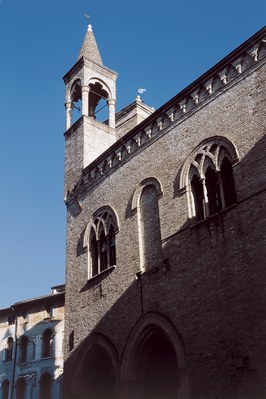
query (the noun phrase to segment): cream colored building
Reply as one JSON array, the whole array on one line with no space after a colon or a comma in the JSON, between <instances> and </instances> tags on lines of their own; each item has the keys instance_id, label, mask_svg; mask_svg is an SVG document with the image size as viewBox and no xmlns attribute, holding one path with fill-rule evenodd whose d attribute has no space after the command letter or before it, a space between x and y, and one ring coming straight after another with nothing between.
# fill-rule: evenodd
<instances>
[{"instance_id":1,"label":"cream colored building","mask_svg":"<svg viewBox=\"0 0 266 399\"><path fill-rule=\"evenodd\" d=\"M63 360L64 307L64 285L52 287L51 294L44 296L16 303L9 308L0 310L0 399L60 399L62 390Z\"/></svg>"}]
</instances>

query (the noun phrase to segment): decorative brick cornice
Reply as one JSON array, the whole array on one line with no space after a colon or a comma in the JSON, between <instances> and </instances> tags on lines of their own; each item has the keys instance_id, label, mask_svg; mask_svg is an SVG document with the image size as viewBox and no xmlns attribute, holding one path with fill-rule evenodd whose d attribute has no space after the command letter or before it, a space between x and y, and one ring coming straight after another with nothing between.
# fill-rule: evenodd
<instances>
[{"instance_id":1,"label":"decorative brick cornice","mask_svg":"<svg viewBox=\"0 0 266 399\"><path fill-rule=\"evenodd\" d=\"M266 28L263 28L203 75L161 107L150 116L120 139L83 170L81 177L71 192L67 192L66 205L72 205L76 200L84 195L132 157L144 149L160 137L165 134L177 124L181 122L217 96L221 94L249 73L264 63L266 58L265 46L266 44Z\"/></svg>"}]
</instances>

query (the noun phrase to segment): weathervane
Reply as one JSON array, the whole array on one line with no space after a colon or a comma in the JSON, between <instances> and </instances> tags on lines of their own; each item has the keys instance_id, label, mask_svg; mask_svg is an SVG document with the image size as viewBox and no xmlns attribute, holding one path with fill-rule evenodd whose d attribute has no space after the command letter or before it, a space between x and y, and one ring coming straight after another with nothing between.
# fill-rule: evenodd
<instances>
[{"instance_id":1,"label":"weathervane","mask_svg":"<svg viewBox=\"0 0 266 399\"><path fill-rule=\"evenodd\" d=\"M89 20L90 17L88 13L84 13L84 16Z\"/></svg>"},{"instance_id":2,"label":"weathervane","mask_svg":"<svg viewBox=\"0 0 266 399\"><path fill-rule=\"evenodd\" d=\"M138 88L137 93L138 91L138 94L136 98L136 100L140 100L141 102L141 96L140 95L144 93L145 91L146 93L146 89L144 88Z\"/></svg>"}]
</instances>

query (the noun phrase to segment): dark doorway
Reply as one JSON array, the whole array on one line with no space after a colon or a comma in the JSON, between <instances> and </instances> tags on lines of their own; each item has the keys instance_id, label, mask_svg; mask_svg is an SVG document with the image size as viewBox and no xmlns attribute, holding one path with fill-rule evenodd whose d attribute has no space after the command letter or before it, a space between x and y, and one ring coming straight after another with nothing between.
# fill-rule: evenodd
<instances>
[{"instance_id":1,"label":"dark doorway","mask_svg":"<svg viewBox=\"0 0 266 399\"><path fill-rule=\"evenodd\" d=\"M16 399L25 399L26 393L26 380L23 378L19 378L16 383Z\"/></svg>"},{"instance_id":2,"label":"dark doorway","mask_svg":"<svg viewBox=\"0 0 266 399\"><path fill-rule=\"evenodd\" d=\"M48 373L46 373L42 375L40 381L40 399L51 399L52 382L52 378L50 374Z\"/></svg>"},{"instance_id":3,"label":"dark doorway","mask_svg":"<svg viewBox=\"0 0 266 399\"><path fill-rule=\"evenodd\" d=\"M113 399L117 398L116 394L115 385L115 375L113 365L111 360L107 353L99 346L96 346L92 351L87 362L86 363L81 384L82 393L78 397L82 398L105 399Z\"/></svg>"},{"instance_id":4,"label":"dark doorway","mask_svg":"<svg viewBox=\"0 0 266 399\"><path fill-rule=\"evenodd\" d=\"M139 378L140 382L141 394L141 399L177 399L179 383L178 378L178 367L177 360L174 348L166 336L159 333L153 333L146 342L139 356L139 367L138 367L140 374Z\"/></svg>"}]
</instances>

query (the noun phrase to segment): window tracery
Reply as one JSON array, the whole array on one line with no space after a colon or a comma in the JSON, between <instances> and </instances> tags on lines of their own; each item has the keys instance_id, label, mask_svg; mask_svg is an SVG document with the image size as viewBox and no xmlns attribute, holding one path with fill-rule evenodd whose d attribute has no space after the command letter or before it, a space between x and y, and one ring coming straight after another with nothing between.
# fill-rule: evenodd
<instances>
[{"instance_id":1,"label":"window tracery","mask_svg":"<svg viewBox=\"0 0 266 399\"><path fill-rule=\"evenodd\" d=\"M111 267L116 265L116 235L118 231L117 218L113 211L109 208L102 208L96 212L94 216L93 221L90 226L89 250L90 258L90 264L89 277L93 277L98 274Z\"/></svg>"},{"instance_id":2,"label":"window tracery","mask_svg":"<svg viewBox=\"0 0 266 399\"><path fill-rule=\"evenodd\" d=\"M236 150L230 141L222 137L216 137L204 141L193 151L183 166L181 174L181 188L187 192L189 209L189 217L194 218L199 221L217 213L223 209L236 203L236 195L233 172L233 165L237 163L238 159Z\"/></svg>"}]
</instances>

